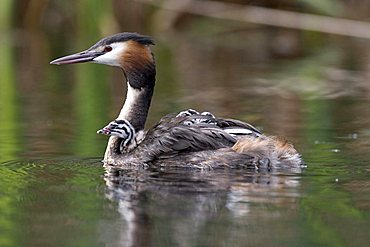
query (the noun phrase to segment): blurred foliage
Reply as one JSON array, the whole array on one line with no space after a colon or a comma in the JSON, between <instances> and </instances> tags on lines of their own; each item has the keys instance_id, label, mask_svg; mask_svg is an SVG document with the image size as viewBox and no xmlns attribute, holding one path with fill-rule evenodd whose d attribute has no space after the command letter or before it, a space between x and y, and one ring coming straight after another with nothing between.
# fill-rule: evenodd
<instances>
[{"instance_id":1,"label":"blurred foliage","mask_svg":"<svg viewBox=\"0 0 370 247\"><path fill-rule=\"evenodd\" d=\"M343 9L344 7L342 3L336 0L324 0L326 1L318 0L299 0L296 2L300 2L305 5L309 8L313 9L314 14L315 13L329 15L336 16L340 15L339 16L343 13Z\"/></svg>"},{"instance_id":2,"label":"blurred foliage","mask_svg":"<svg viewBox=\"0 0 370 247\"><path fill-rule=\"evenodd\" d=\"M78 66L76 79L77 83L75 98L77 109L76 115L80 124L77 130L78 134L76 149L78 153L86 156L97 155L95 154L103 155L104 147L96 140L101 137L97 135L90 135L97 132L97 126L105 126L108 118L108 109L110 104L108 100L108 96L109 82L105 81L107 77L105 68L103 66L91 65L97 68L92 69L85 65ZM83 13L93 18L87 18L82 15L78 15L77 20L78 30L81 30L78 35L79 44L78 47L83 47L92 42L100 35L99 30L98 20L104 20L110 11L111 6L99 0L88 0L84 1L79 1L77 5L77 12Z\"/></svg>"},{"instance_id":3,"label":"blurred foliage","mask_svg":"<svg viewBox=\"0 0 370 247\"><path fill-rule=\"evenodd\" d=\"M18 105L17 90L15 81L14 50L12 44L13 41L10 37L11 30L10 25L12 16L11 11L13 6L11 1L1 1L0 6L0 31L5 35L0 38L0 53L2 57L0 60L0 139L4 140L0 142L0 161L4 161L14 159L16 156L16 152L19 148L19 139L20 134L18 112Z\"/></svg>"}]
</instances>

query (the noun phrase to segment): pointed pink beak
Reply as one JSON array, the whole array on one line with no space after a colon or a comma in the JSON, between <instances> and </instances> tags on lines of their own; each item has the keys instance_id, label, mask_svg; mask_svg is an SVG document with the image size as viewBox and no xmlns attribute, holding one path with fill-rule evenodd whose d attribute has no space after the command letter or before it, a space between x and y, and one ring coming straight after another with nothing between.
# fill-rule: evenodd
<instances>
[{"instance_id":1,"label":"pointed pink beak","mask_svg":"<svg viewBox=\"0 0 370 247\"><path fill-rule=\"evenodd\" d=\"M71 64L88 62L93 61L93 59L105 53L102 52L92 51L87 50L81 52L70 55L65 56L54 60L49 63L51 64L60 65L67 64Z\"/></svg>"}]
</instances>

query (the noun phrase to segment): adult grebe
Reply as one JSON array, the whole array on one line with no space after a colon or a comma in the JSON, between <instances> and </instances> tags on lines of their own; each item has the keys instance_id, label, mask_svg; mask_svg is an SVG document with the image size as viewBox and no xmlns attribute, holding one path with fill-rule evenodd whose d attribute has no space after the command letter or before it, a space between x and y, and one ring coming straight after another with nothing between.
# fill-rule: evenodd
<instances>
[{"instance_id":1,"label":"adult grebe","mask_svg":"<svg viewBox=\"0 0 370 247\"><path fill-rule=\"evenodd\" d=\"M97 63L120 67L123 71L127 81L127 93L125 102L116 120L110 123L97 133L110 135L104 158L104 165L118 167L145 166L166 166L208 168L235 167L258 168L285 168L300 169L303 163L299 154L292 145L280 138L266 136L250 124L236 120L219 118L208 112L200 113L191 109L163 117L158 124L145 133L144 128L154 89L156 72L155 60L150 48L154 43L150 37L134 33L120 33L102 39L87 50L54 60L49 63L60 65L87 62Z\"/></svg>"}]
</instances>

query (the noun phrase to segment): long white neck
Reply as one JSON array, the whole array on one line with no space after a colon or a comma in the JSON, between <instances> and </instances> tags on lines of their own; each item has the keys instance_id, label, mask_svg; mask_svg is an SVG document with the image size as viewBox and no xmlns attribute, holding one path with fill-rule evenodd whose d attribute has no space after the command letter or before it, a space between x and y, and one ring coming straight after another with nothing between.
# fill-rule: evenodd
<instances>
[{"instance_id":1,"label":"long white neck","mask_svg":"<svg viewBox=\"0 0 370 247\"><path fill-rule=\"evenodd\" d=\"M121 120L129 118L132 113L133 109L134 111L134 106L140 96L141 92L141 90L139 89L134 89L127 81L127 89L126 98L123 106L117 118L117 119L121 119Z\"/></svg>"},{"instance_id":2,"label":"long white neck","mask_svg":"<svg viewBox=\"0 0 370 247\"><path fill-rule=\"evenodd\" d=\"M123 119L128 120L137 132L144 129L145 124L147 117L153 93L153 87L149 87L135 88L131 86L129 82L127 82L127 92L125 101L123 106L117 118L118 119Z\"/></svg>"}]
</instances>

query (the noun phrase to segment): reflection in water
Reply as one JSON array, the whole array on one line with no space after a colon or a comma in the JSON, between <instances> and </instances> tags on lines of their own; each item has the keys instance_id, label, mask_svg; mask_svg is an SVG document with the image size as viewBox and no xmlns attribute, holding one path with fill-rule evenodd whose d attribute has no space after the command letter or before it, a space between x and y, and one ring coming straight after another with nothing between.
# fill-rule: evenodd
<instances>
[{"instance_id":1,"label":"reflection in water","mask_svg":"<svg viewBox=\"0 0 370 247\"><path fill-rule=\"evenodd\" d=\"M125 223L121 225L117 221L116 226L120 226L113 244L120 246L151 246L157 243L170 243L177 246L190 246L198 242L207 241L210 246L217 246L220 241L240 242L253 240L255 244L268 244L269 240L264 239L262 232L253 236L246 237L250 231L245 228L236 228L235 224L252 225L256 228L265 228L264 232L269 230L269 224L283 219L288 223L291 216L287 215L287 208L290 212L297 211L298 206L299 190L299 177L293 174L269 174L247 173L243 170L235 171L207 171L171 170L159 171L141 170L137 171L127 170L120 170L106 175L105 179L107 187L106 197L118 204L117 209ZM224 230L214 228L216 222L226 226ZM215 234L213 240L204 238L207 232ZM268 211L265 207L275 208L273 213Z\"/></svg>"}]
</instances>

